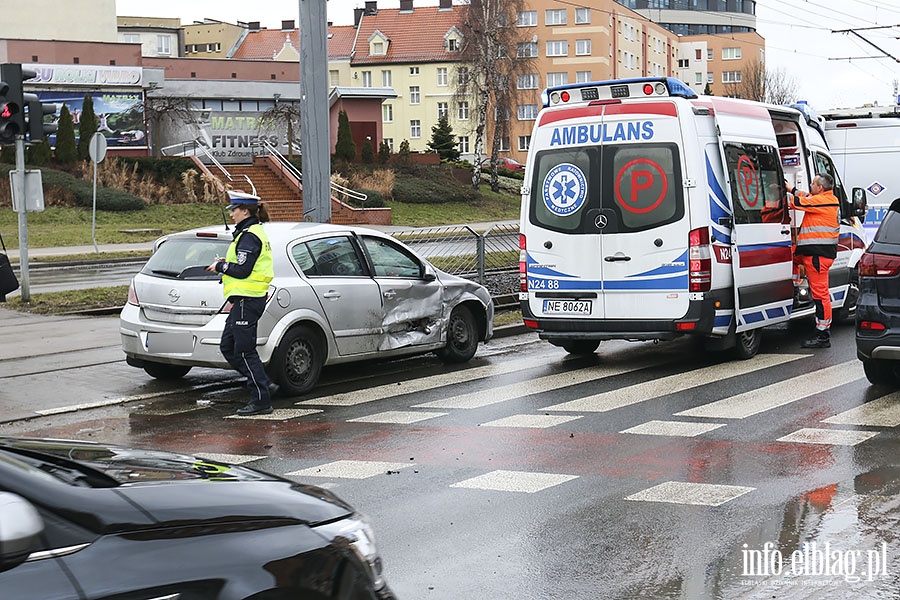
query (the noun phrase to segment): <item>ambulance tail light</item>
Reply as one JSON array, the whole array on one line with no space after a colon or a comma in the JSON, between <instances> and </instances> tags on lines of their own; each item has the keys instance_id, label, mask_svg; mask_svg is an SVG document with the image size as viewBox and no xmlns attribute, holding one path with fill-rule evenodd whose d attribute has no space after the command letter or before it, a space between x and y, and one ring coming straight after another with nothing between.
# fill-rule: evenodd
<instances>
[{"instance_id":1,"label":"ambulance tail light","mask_svg":"<svg viewBox=\"0 0 900 600\"><path fill-rule=\"evenodd\" d=\"M711 268L712 262L708 228L704 227L692 230L689 234L689 292L704 292L711 290Z\"/></svg>"},{"instance_id":2,"label":"ambulance tail light","mask_svg":"<svg viewBox=\"0 0 900 600\"><path fill-rule=\"evenodd\" d=\"M520 233L519 240L520 253L519 258L519 269L520 291L524 292L528 291L527 281L526 260L526 236Z\"/></svg>"},{"instance_id":3,"label":"ambulance tail light","mask_svg":"<svg viewBox=\"0 0 900 600\"><path fill-rule=\"evenodd\" d=\"M873 277L879 278L886 277L893 277L900 273L900 257L896 256L865 252L860 259L858 265L858 271L860 276Z\"/></svg>"}]
</instances>

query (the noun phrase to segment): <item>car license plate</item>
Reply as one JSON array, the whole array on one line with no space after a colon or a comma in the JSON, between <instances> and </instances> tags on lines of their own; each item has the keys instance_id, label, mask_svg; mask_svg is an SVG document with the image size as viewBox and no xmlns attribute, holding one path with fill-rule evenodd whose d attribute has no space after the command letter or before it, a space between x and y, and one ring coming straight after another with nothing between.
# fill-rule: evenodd
<instances>
[{"instance_id":1,"label":"car license plate","mask_svg":"<svg viewBox=\"0 0 900 600\"><path fill-rule=\"evenodd\" d=\"M188 354L193 351L194 343L194 339L193 335L189 333L173 332L147 332L145 344L148 352L155 353L173 353Z\"/></svg>"},{"instance_id":2,"label":"car license plate","mask_svg":"<svg viewBox=\"0 0 900 600\"><path fill-rule=\"evenodd\" d=\"M543 312L546 314L569 314L590 315L592 310L592 301L588 300L555 300L545 299L543 302Z\"/></svg>"}]
</instances>

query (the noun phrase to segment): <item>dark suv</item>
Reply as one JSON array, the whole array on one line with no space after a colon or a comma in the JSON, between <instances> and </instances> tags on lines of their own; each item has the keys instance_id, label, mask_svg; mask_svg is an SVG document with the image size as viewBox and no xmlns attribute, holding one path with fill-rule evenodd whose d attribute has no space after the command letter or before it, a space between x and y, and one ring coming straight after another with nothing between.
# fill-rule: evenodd
<instances>
[{"instance_id":1,"label":"dark suv","mask_svg":"<svg viewBox=\"0 0 900 600\"><path fill-rule=\"evenodd\" d=\"M858 263L860 295L856 311L856 334L857 356L863 363L867 379L874 384L897 383L900 364L900 199L896 199L891 205L868 248Z\"/></svg>"}]
</instances>

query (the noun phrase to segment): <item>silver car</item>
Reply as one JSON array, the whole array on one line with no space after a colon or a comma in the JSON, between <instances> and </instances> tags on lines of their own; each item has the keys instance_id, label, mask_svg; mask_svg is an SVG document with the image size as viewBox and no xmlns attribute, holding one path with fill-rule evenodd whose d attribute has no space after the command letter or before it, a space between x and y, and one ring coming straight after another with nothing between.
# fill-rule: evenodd
<instances>
[{"instance_id":1,"label":"silver car","mask_svg":"<svg viewBox=\"0 0 900 600\"><path fill-rule=\"evenodd\" d=\"M273 250L274 271L265 312L258 324L258 352L270 375L287 395L303 394L316 385L323 366L375 358L386 358L433 352L446 363L466 362L474 356L479 341L487 341L492 335L493 305L488 290L475 282L440 271L397 240L373 229L325 224L280 222L263 224ZM220 277L204 268L226 252L234 233L221 225L168 235L157 241L154 254L133 280L120 319L121 342L129 364L143 369L151 376L164 379L182 378L194 366L230 368L218 349L230 303L224 302Z\"/></svg>"}]
</instances>

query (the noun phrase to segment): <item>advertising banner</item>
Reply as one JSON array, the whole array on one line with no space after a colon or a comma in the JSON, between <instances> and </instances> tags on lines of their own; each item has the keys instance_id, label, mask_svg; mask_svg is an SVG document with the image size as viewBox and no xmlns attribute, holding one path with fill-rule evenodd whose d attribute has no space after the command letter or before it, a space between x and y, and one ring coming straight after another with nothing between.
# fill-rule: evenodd
<instances>
[{"instance_id":1,"label":"advertising banner","mask_svg":"<svg viewBox=\"0 0 900 600\"><path fill-rule=\"evenodd\" d=\"M147 148L147 138L144 124L142 92L90 92L98 125L98 131L106 137L108 147L122 147ZM37 93L42 103L65 104L72 116L77 140L78 136L79 123L83 109L85 92L41 91ZM51 146L55 145L56 135L49 136ZM54 123L59 119L60 110L53 117Z\"/></svg>"}]
</instances>

